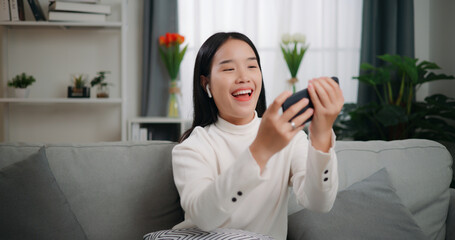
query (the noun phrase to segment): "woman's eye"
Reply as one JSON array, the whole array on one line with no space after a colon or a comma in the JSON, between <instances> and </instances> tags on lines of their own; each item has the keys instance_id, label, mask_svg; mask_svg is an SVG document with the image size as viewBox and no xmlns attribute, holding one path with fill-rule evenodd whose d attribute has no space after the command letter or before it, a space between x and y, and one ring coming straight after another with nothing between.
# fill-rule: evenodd
<instances>
[{"instance_id":1,"label":"woman's eye","mask_svg":"<svg viewBox=\"0 0 455 240\"><path fill-rule=\"evenodd\" d=\"M251 65L253 66L249 66L248 68L257 68L257 66Z\"/></svg>"},{"instance_id":2,"label":"woman's eye","mask_svg":"<svg viewBox=\"0 0 455 240\"><path fill-rule=\"evenodd\" d=\"M226 68L228 69L223 69L223 71L233 71L235 69L231 68Z\"/></svg>"}]
</instances>

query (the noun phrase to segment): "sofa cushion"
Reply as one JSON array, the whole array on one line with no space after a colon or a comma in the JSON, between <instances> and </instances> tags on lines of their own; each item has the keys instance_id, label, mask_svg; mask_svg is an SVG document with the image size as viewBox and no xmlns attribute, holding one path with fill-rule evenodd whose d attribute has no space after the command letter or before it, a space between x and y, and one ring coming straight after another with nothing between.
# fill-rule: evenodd
<instances>
[{"instance_id":1,"label":"sofa cushion","mask_svg":"<svg viewBox=\"0 0 455 240\"><path fill-rule=\"evenodd\" d=\"M242 230L233 229L229 229L219 228L209 232L203 231L197 228L190 228L186 229L181 229L165 230L153 232L145 235L143 240L165 240L174 239L197 240L205 240L203 239L211 240L215 239L232 240L273 240L273 238L264 235Z\"/></svg>"},{"instance_id":2,"label":"sofa cushion","mask_svg":"<svg viewBox=\"0 0 455 240\"><path fill-rule=\"evenodd\" d=\"M32 155L37 153L43 145L42 144L20 143L0 143L0 169L20 161L24 160Z\"/></svg>"},{"instance_id":3,"label":"sofa cushion","mask_svg":"<svg viewBox=\"0 0 455 240\"><path fill-rule=\"evenodd\" d=\"M89 239L139 239L149 232L171 228L183 220L183 211L180 206L178 192L174 184L172 172L171 152L175 143L167 142L154 141L150 142L120 142L77 144L55 144L47 146L46 153L52 170L62 190L85 231Z\"/></svg>"},{"instance_id":4,"label":"sofa cushion","mask_svg":"<svg viewBox=\"0 0 455 240\"><path fill-rule=\"evenodd\" d=\"M386 141L337 141L335 149L338 159L339 191L369 176L383 167L387 168L391 181L404 205L413 213L414 219L426 235L431 239L444 240L446 228L445 223L449 200L449 187L452 176L452 159L450 154L444 146L436 142L422 139L406 139L408 140ZM292 214L302 209L298 204L292 191L290 191L289 209L288 213Z\"/></svg>"},{"instance_id":5,"label":"sofa cushion","mask_svg":"<svg viewBox=\"0 0 455 240\"><path fill-rule=\"evenodd\" d=\"M288 239L319 239L323 240L338 239L412 239L416 240L421 239L427 239L423 232L413 219L411 214L401 202L400 198L396 194L385 167L369 177L359 182L352 185L338 194L331 212L325 213L313 212L305 209L289 216L288 235Z\"/></svg>"},{"instance_id":6,"label":"sofa cushion","mask_svg":"<svg viewBox=\"0 0 455 240\"><path fill-rule=\"evenodd\" d=\"M0 239L87 239L82 229L71 210L64 196L60 190L50 169L43 148L37 153L33 154L24 160L0 169Z\"/></svg>"}]
</instances>

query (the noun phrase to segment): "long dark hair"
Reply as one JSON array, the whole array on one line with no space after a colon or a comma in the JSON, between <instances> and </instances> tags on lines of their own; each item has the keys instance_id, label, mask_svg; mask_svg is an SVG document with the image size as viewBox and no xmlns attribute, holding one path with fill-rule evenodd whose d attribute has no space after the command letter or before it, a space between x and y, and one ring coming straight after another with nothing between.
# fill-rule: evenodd
<instances>
[{"instance_id":1,"label":"long dark hair","mask_svg":"<svg viewBox=\"0 0 455 240\"><path fill-rule=\"evenodd\" d=\"M204 127L216 122L218 119L218 109L212 97L210 99L201 83L201 75L210 78L212 62L214 56L220 46L230 39L237 39L246 42L254 51L260 71L262 72L259 55L252 41L246 35L236 32L220 32L214 34L205 41L199 50L195 62L193 81L193 101L194 113L192 127L183 134L179 140L180 143L185 140L191 134L195 127L199 126ZM259 117L261 118L266 109L266 104L264 82L262 78L262 86L258 101L255 109Z\"/></svg>"}]
</instances>

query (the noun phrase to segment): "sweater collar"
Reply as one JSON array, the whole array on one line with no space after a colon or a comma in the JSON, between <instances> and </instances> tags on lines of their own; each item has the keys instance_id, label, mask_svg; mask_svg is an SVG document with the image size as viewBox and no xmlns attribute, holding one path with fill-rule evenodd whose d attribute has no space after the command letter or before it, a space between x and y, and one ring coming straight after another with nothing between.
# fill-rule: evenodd
<instances>
[{"instance_id":1,"label":"sweater collar","mask_svg":"<svg viewBox=\"0 0 455 240\"><path fill-rule=\"evenodd\" d=\"M258 127L260 123L259 119L257 115L257 112L255 110L255 114L253 119L249 123L242 125L236 125L229 122L223 119L218 115L218 119L216 123L215 121L215 126L221 130L225 132L231 133L234 134L244 134L249 133L253 131L257 131Z\"/></svg>"}]
</instances>

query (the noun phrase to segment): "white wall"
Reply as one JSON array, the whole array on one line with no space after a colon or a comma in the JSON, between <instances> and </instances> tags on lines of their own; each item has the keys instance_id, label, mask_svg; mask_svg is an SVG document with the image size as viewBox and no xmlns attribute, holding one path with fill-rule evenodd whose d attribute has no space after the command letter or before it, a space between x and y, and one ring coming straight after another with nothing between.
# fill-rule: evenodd
<instances>
[{"instance_id":1,"label":"white wall","mask_svg":"<svg viewBox=\"0 0 455 240\"><path fill-rule=\"evenodd\" d=\"M455 12L455 1L449 0L414 0L415 14L415 49L416 57L422 60L427 60L437 63L441 68L440 73L444 73L448 75L455 75L455 22L453 16ZM447 96L455 98L455 80L449 80L447 81L441 80L422 85L421 89L417 92L417 100L421 101L427 96L438 93L441 93Z\"/></svg>"}]
</instances>

